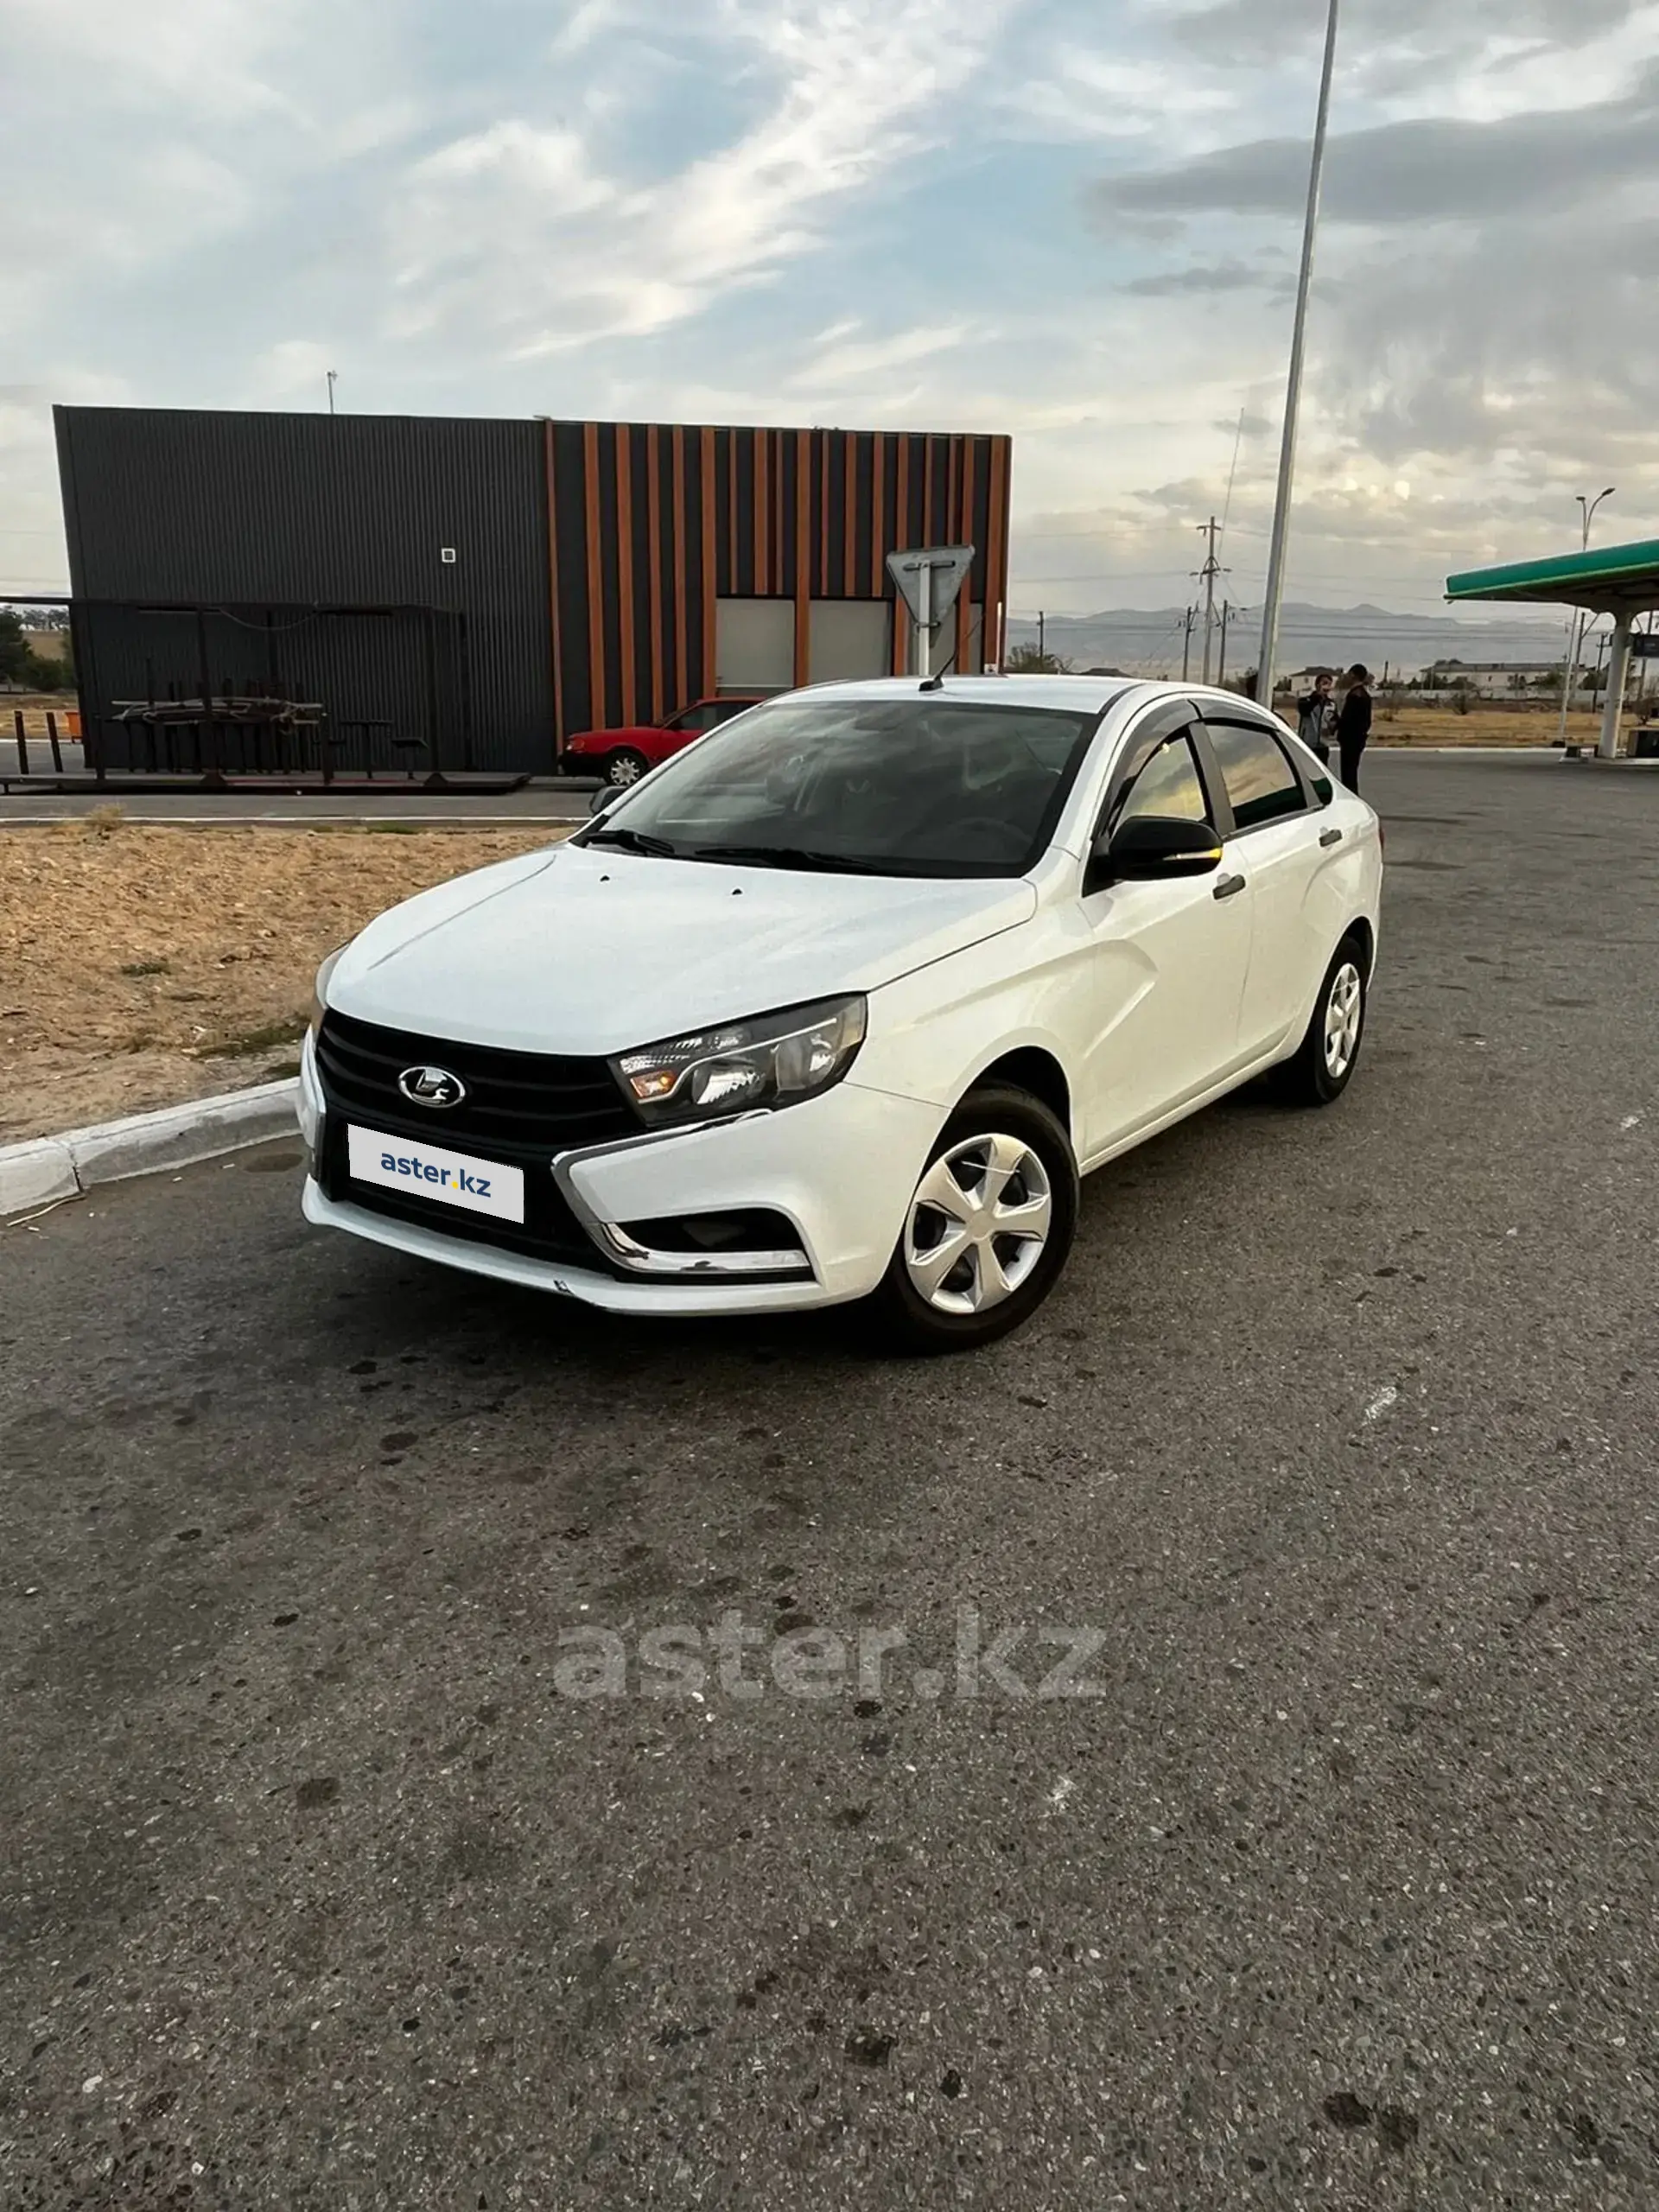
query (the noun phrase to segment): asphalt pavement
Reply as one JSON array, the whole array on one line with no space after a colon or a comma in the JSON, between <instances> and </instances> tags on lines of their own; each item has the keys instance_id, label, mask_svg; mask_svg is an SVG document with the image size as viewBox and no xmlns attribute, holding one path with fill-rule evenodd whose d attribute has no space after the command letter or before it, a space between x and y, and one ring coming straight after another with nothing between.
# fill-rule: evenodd
<instances>
[{"instance_id":1,"label":"asphalt pavement","mask_svg":"<svg viewBox=\"0 0 1659 2212\"><path fill-rule=\"evenodd\" d=\"M1069 1277L1026 1333L981 1357L927 1366L871 1358L848 1316L702 1327L626 1325L304 1228L291 1146L109 1192L0 1236L0 1491L8 1539L0 1619L0 2201L12 2212L182 2205L213 2212L995 2205L1011 2212L1609 2210L1659 2202L1659 1915L1654 1141L1659 1125L1659 783L1585 767L1379 756L1366 769L1389 823L1387 931L1363 1065L1336 1110L1294 1115L1247 1096L1187 1123L1093 1179Z\"/></svg>"}]
</instances>

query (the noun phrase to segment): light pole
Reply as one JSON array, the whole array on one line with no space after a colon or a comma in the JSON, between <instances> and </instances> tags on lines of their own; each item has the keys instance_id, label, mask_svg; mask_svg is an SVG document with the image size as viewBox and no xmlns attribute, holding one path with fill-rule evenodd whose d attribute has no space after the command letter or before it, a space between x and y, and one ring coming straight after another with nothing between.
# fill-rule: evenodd
<instances>
[{"instance_id":1,"label":"light pole","mask_svg":"<svg viewBox=\"0 0 1659 2212\"><path fill-rule=\"evenodd\" d=\"M1307 320L1337 47L1339 0L1331 0L1312 158L1300 270L1295 312L1274 515L1271 539L1256 685L1256 698L1271 709L1293 491Z\"/></svg>"},{"instance_id":2,"label":"light pole","mask_svg":"<svg viewBox=\"0 0 1659 2212\"><path fill-rule=\"evenodd\" d=\"M1558 740L1564 748L1567 742L1569 708L1575 683L1582 646L1585 613L1580 609L1575 613L1571 629L1571 641L1563 685ZM1600 504L1615 494L1616 487L1608 487L1592 500L1583 494L1576 495L1582 514L1581 551L1587 553L1592 521Z\"/></svg>"},{"instance_id":3,"label":"light pole","mask_svg":"<svg viewBox=\"0 0 1659 2212\"><path fill-rule=\"evenodd\" d=\"M326 372L327 387L328 411L331 416L335 415L335 387L338 373L331 369Z\"/></svg>"}]
</instances>

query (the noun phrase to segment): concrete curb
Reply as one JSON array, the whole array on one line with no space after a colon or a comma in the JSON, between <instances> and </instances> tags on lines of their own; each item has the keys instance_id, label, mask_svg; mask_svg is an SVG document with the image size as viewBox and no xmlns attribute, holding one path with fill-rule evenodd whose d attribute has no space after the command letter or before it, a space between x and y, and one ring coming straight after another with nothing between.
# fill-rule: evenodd
<instances>
[{"instance_id":1,"label":"concrete curb","mask_svg":"<svg viewBox=\"0 0 1659 2212\"><path fill-rule=\"evenodd\" d=\"M76 1197L98 1185L186 1166L297 1132L297 1083L291 1078L0 1148L0 1220L23 1214Z\"/></svg>"}]
</instances>

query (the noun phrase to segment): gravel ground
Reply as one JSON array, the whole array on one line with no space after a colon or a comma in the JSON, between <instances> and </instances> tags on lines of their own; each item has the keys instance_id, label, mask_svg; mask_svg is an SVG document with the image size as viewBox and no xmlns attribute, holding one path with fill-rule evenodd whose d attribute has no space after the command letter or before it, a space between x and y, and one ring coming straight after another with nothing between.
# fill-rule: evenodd
<instances>
[{"instance_id":1,"label":"gravel ground","mask_svg":"<svg viewBox=\"0 0 1659 2212\"><path fill-rule=\"evenodd\" d=\"M88 821L11 834L0 854L0 1040L7 1071L0 1103L0 1145L267 1080L295 1070L316 968L323 957L391 904L454 875L531 849L562 832L548 827L502 830L398 825L404 835L343 825L325 830L227 827L207 830L135 823L105 810Z\"/></svg>"},{"instance_id":2,"label":"gravel ground","mask_svg":"<svg viewBox=\"0 0 1659 2212\"><path fill-rule=\"evenodd\" d=\"M626 1326L305 1230L287 1147L99 1196L0 1241L0 1475L7 1519L0 1765L0 2201L14 2212L181 2205L219 2212L992 2205L1035 2212L1637 2210L1658 2201L1654 1372L1659 784L1558 766L1378 759L1367 770L1389 822L1389 930L1365 1065L1338 1110L1288 1117L1247 1098L1188 1123L1093 1179L1071 1274L1036 1325L980 1358L925 1367L870 1360L846 1319L702 1328ZM1056 1662L1080 1667L1083 1694L1035 1694Z\"/></svg>"}]
</instances>

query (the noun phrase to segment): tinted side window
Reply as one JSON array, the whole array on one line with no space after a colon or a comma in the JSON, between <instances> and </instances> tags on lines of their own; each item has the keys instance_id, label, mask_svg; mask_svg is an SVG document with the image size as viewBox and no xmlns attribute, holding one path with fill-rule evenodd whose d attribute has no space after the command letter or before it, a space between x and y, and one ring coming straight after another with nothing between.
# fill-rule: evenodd
<instances>
[{"instance_id":1,"label":"tinted side window","mask_svg":"<svg viewBox=\"0 0 1659 2212\"><path fill-rule=\"evenodd\" d=\"M1150 756L1122 791L1114 812L1112 827L1135 817L1154 816L1204 822L1210 818L1207 800L1191 742L1185 734L1178 734L1165 741Z\"/></svg>"},{"instance_id":2,"label":"tinted side window","mask_svg":"<svg viewBox=\"0 0 1659 2212\"><path fill-rule=\"evenodd\" d=\"M1237 829L1243 830L1306 810L1302 786L1285 752L1269 733L1257 726L1236 723L1207 724L1208 733L1221 770Z\"/></svg>"},{"instance_id":3,"label":"tinted side window","mask_svg":"<svg viewBox=\"0 0 1659 2212\"><path fill-rule=\"evenodd\" d=\"M1321 766L1317 754L1300 739L1290 750L1292 759L1300 768L1305 782L1313 791L1315 805L1322 808L1330 804L1334 796L1334 786L1331 778Z\"/></svg>"}]
</instances>

